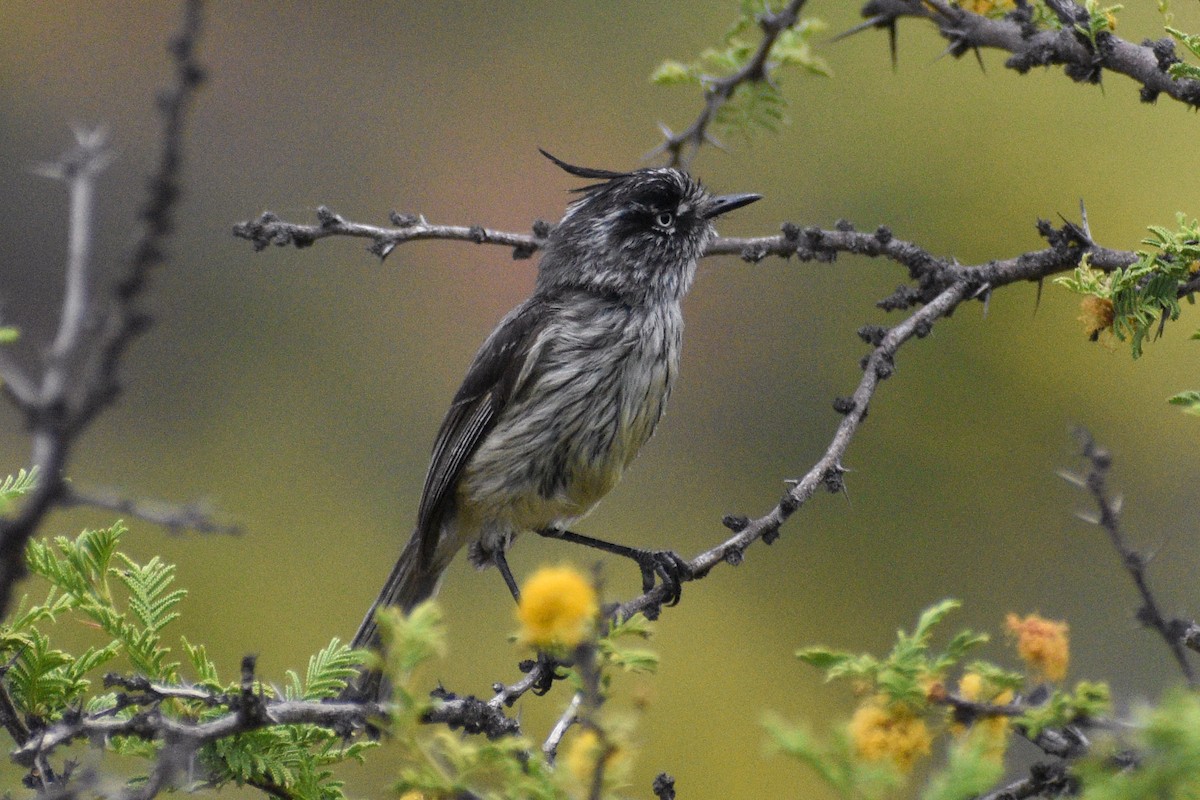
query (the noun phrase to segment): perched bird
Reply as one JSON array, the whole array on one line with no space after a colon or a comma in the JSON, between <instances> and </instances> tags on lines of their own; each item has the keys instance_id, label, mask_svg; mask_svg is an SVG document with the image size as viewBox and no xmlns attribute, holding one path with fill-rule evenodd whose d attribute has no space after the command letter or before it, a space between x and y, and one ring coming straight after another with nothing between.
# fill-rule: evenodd
<instances>
[{"instance_id":1,"label":"perched bird","mask_svg":"<svg viewBox=\"0 0 1200 800\"><path fill-rule=\"evenodd\" d=\"M505 317L476 354L437 434L413 533L352 643L356 647L379 647L375 610L391 604L408 610L434 594L452 558L466 544L475 565L498 565L515 597L518 592L503 554L523 530L588 544L637 559L648 587L657 575L676 582L669 595L676 600L682 560L666 551L637 550L576 535L565 528L588 512L615 484L659 423L678 371L683 325L681 301L692 284L698 259L713 236L716 217L760 199L758 194L711 195L687 173L666 167L620 172L572 166L542 151L545 156L571 175L590 180L546 239L533 294ZM359 695L371 699L386 691L378 676L359 685Z\"/></svg>"}]
</instances>

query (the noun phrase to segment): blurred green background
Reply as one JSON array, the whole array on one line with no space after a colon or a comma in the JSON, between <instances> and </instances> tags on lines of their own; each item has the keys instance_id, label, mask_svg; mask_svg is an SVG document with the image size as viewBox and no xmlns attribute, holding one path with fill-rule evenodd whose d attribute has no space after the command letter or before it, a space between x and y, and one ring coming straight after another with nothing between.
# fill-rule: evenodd
<instances>
[{"instance_id":1,"label":"blurred green background","mask_svg":"<svg viewBox=\"0 0 1200 800\"><path fill-rule=\"evenodd\" d=\"M186 193L171 256L150 297L157 323L126 360L127 392L80 443L69 474L81 486L114 486L133 496L185 501L204 496L246 528L243 538L174 536L135 521L125 549L174 561L190 594L178 632L208 644L231 677L243 652L259 653L262 676L276 681L334 636L350 637L411 529L432 436L478 342L531 289L534 261L512 262L504 249L440 242L404 245L381 266L355 239L256 254L229 229L266 209L305 222L319 203L358 221L385 224L389 210L424 213L430 221L526 230L537 216L556 221L576 183L537 155L537 146L584 165L630 169L658 143L656 122L683 127L700 108L694 90L654 88L646 77L664 57L688 59L718 39L737 11L733 0L680 3L258 3L223 0L210 6L200 55L210 71L187 135ZM1167 612L1195 615L1197 423L1164 403L1170 393L1200 386L1192 310L1141 358L1085 341L1074 295L1027 285L963 308L928 339L905 348L847 456L849 497L819 496L796 516L773 547L754 546L743 565L690 585L656 628L661 673L620 688L645 703L634 794L647 798L654 773L671 772L683 797L822 795L803 768L764 752L763 710L819 722L848 713L854 700L793 660L796 647L811 644L880 650L929 603L950 595L966 601L957 623L997 631L1005 611L1039 611L1072 624L1072 678L1109 678L1124 709L1178 680L1165 648L1132 619L1137 597L1101 533L1071 517L1087 499L1053 475L1076 461L1069 427L1082 422L1114 450L1127 527L1139 545L1157 551L1151 574ZM819 46L835 78L785 77L791 124L781 133L703 151L693 168L716 191L760 191L766 199L722 221L724 234L772 234L784 220L827 227L843 217L866 229L886 223L900 236L969 264L1039 248L1035 219L1075 218L1082 197L1099 242L1132 249L1148 224L1172 224L1177 209L1196 214L1197 118L1175 102L1142 105L1131 82L1107 75L1104 89L1073 84L1056 69L1017 77L995 52L955 62L923 24L902 24L898 70L879 31ZM824 449L838 421L829 401L858 382L859 325L889 322L872 304L905 278L894 264L842 256L834 265L707 259L689 301L683 373L665 423L621 486L578 529L613 540L694 553L721 539L723 513L763 514ZM152 98L167 76L164 42L177 26L176 3L0 1L0 315L25 331L20 354L32 359L50 337L62 283L65 201L62 187L30 171L68 146L71 125L106 125L118 157L100 183L99 253L107 266L121 259L159 132ZM430 675L457 692L487 694L492 681L515 679L512 608L499 577L456 564L443 590L452 655ZM543 562L594 563L592 552L523 539L510 556L521 575ZM397 771L384 753L345 774L354 795L378 797ZM19 417L0 407L0 471L15 471L29 456ZM1155 2L1128 2L1117 32L1133 40L1163 35ZM527 732L541 738L567 697L564 690L520 703ZM857 3L812 1L808 10L837 32L856 24ZM638 582L628 563L605 564L608 597L629 597ZM70 533L113 516L84 511L54 516L45 534ZM1196 3L1176 3L1177 26L1200 30ZM1010 658L998 640L987 654Z\"/></svg>"}]
</instances>

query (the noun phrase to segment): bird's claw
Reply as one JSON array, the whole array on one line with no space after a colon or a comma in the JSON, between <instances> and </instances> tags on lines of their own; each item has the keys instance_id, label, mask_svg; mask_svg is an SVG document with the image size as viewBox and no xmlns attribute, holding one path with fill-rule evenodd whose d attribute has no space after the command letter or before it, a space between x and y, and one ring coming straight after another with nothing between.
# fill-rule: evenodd
<instances>
[{"instance_id":1,"label":"bird's claw","mask_svg":"<svg viewBox=\"0 0 1200 800\"><path fill-rule=\"evenodd\" d=\"M641 570L643 583L643 591L648 592L654 588L656 579L660 580L666 591L663 601L667 606L674 606L680 601L682 589L682 582L691 580L694 576L692 570L686 560L673 551L665 550L640 550L635 558Z\"/></svg>"},{"instance_id":2,"label":"bird's claw","mask_svg":"<svg viewBox=\"0 0 1200 800\"><path fill-rule=\"evenodd\" d=\"M534 680L530 688L535 696L543 696L552 688L554 681L564 679L567 675L558 671L559 666L563 666L562 662L543 651L539 651L536 661L530 660L522 662L520 667L523 672L533 673Z\"/></svg>"}]
</instances>

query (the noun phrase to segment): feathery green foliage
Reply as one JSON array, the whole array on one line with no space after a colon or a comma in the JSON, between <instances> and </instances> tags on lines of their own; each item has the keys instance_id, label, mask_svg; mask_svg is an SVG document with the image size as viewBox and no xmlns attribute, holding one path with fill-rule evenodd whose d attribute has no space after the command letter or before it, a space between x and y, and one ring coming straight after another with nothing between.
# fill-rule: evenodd
<instances>
[{"instance_id":1,"label":"feathery green foliage","mask_svg":"<svg viewBox=\"0 0 1200 800\"><path fill-rule=\"evenodd\" d=\"M955 634L940 654L930 647L935 630L960 603L947 599L923 611L912 633L900 630L891 653L884 657L811 647L798 652L799 659L824 671L828 679L849 679L860 699L853 719L822 740L802 725L793 725L771 715L764 723L774 747L812 768L838 795L848 798L877 798L900 786L916 758L927 757L938 736L946 741L946 763L932 774L921 796L927 800L956 800L987 793L1003 775L1007 740L1014 734L1033 740L1043 732L1103 720L1112 710L1106 684L1081 681L1071 690L1034 685L1040 679L1037 660L1018 648L1028 672L1014 672L980 659L964 664L964 656L989 640L986 635L967 630Z\"/></svg>"},{"instance_id":2,"label":"feathery green foliage","mask_svg":"<svg viewBox=\"0 0 1200 800\"><path fill-rule=\"evenodd\" d=\"M0 482L0 514L8 512L12 507L13 502L33 489L37 482L37 470L35 466L29 470L20 469L16 475L9 475Z\"/></svg>"},{"instance_id":3,"label":"feathery green foliage","mask_svg":"<svg viewBox=\"0 0 1200 800\"><path fill-rule=\"evenodd\" d=\"M963 800L984 795L995 786L1004 774L1004 765L1002 759L996 758L990 742L985 737L965 736L954 741L948 749L946 767L934 774L922 796L923 800Z\"/></svg>"},{"instance_id":4,"label":"feathery green foliage","mask_svg":"<svg viewBox=\"0 0 1200 800\"><path fill-rule=\"evenodd\" d=\"M1102 683L1080 681L1073 692L1062 690L1053 692L1045 704L1031 709L1017 718L1016 722L1024 727L1030 737L1035 737L1046 728L1059 728L1085 720L1097 719L1111 712L1111 699L1109 687Z\"/></svg>"},{"instance_id":5,"label":"feathery green foliage","mask_svg":"<svg viewBox=\"0 0 1200 800\"><path fill-rule=\"evenodd\" d=\"M1200 58L1200 34L1190 34L1167 25L1164 29L1178 41L1195 57ZM1200 66L1181 61L1177 61L1169 66L1168 73L1175 79L1181 79L1200 80Z\"/></svg>"},{"instance_id":6,"label":"feathery green foliage","mask_svg":"<svg viewBox=\"0 0 1200 800\"><path fill-rule=\"evenodd\" d=\"M158 713L182 721L202 722L227 715L241 691L240 683L223 682L205 648L182 639L182 650L194 679L188 685L170 647L162 645L163 630L181 617L178 607L187 592L174 587L175 567L156 557L141 565L116 549L126 528L120 522L109 528L85 531L76 538L58 537L52 543L31 540L26 551L28 568L51 585L44 602L29 606L26 599L10 620L0 626L0 661L12 664L2 680L15 709L35 730L82 711L127 720L139 709L122 702L116 692L93 693L94 672L106 664L124 662L152 686L187 686L208 692L208 700L164 696L154 704ZM359 761L374 742L345 743L335 731L313 725L276 725L221 739L203 747L197 755L197 780L216 787L230 783L258 786L306 800L342 800L342 784L333 778L332 765L347 760ZM364 655L335 640L311 658L303 680L292 671L283 694L287 699L318 700L336 697L356 671ZM50 624L67 617L81 618L102 640L77 655L52 647ZM143 760L154 759L162 744L131 735L109 736L105 747L115 754ZM27 475L3 483L9 493L30 482ZM267 699L275 696L275 689L258 683L253 690Z\"/></svg>"},{"instance_id":7,"label":"feathery green foliage","mask_svg":"<svg viewBox=\"0 0 1200 800\"><path fill-rule=\"evenodd\" d=\"M812 39L826 27L818 19L801 19L793 26L781 32L770 49L762 77L739 85L727 101L718 109L714 122L719 131L749 137L759 131L777 132L786 121L787 100L780 88L779 78L784 69L797 69L810 74L827 76L832 73L826 62L812 51ZM740 14L725 34L721 46L706 49L694 61L665 60L651 74L651 82L665 86L689 85L706 88L717 78L734 74L745 67L758 49L758 42L754 35L760 30L759 18L773 12L769 5L758 0L743 0Z\"/></svg>"},{"instance_id":8,"label":"feathery green foliage","mask_svg":"<svg viewBox=\"0 0 1200 800\"><path fill-rule=\"evenodd\" d=\"M1075 25L1075 30L1089 40L1094 51L1097 46L1097 35L1114 30L1116 25L1116 13L1122 10L1122 5L1101 6L1098 0L1083 0L1084 7L1088 13L1088 19L1086 23Z\"/></svg>"},{"instance_id":9,"label":"feathery green foliage","mask_svg":"<svg viewBox=\"0 0 1200 800\"><path fill-rule=\"evenodd\" d=\"M644 673L652 673L657 670L659 659L657 653L647 648L632 646L624 640L631 639L645 641L652 636L652 627L650 622L643 614L636 614L621 622L615 622L611 624L607 633L598 640L599 652L605 664L617 667L627 672Z\"/></svg>"},{"instance_id":10,"label":"feathery green foliage","mask_svg":"<svg viewBox=\"0 0 1200 800\"><path fill-rule=\"evenodd\" d=\"M1092 268L1085 257L1072 275L1054 279L1056 283L1072 291L1112 302L1112 332L1122 341L1129 340L1134 359L1141 355L1146 337L1154 332L1160 332L1167 322L1178 318L1181 311L1178 295L1181 287L1195 276L1200 268L1200 224L1195 220L1188 222L1183 214L1178 214L1176 230L1158 226L1149 226L1150 235L1141 241L1154 249L1138 251L1138 260L1130 266L1107 273ZM1189 302L1194 302L1193 296L1188 293Z\"/></svg>"},{"instance_id":11,"label":"feathery green foliage","mask_svg":"<svg viewBox=\"0 0 1200 800\"><path fill-rule=\"evenodd\" d=\"M952 611L960 607L960 601L947 599L925 610L921 615L913 632L898 631L896 644L890 654L882 660L868 654L855 654L818 647L805 648L795 654L800 660L825 672L827 680L847 679L872 685L890 701L916 707L924 707L930 678L941 675L964 658L968 652L990 640L987 635L965 630L954 636L942 654L930 653L930 641L935 627Z\"/></svg>"},{"instance_id":12,"label":"feathery green foliage","mask_svg":"<svg viewBox=\"0 0 1200 800\"><path fill-rule=\"evenodd\" d=\"M1176 690L1169 693L1156 708L1142 710L1131 742L1109 741L1078 767L1084 789L1081 796L1084 800L1142 800L1146 798L1192 798L1200 796L1200 700L1194 692ZM1132 754L1136 754L1136 768L1128 768Z\"/></svg>"}]
</instances>

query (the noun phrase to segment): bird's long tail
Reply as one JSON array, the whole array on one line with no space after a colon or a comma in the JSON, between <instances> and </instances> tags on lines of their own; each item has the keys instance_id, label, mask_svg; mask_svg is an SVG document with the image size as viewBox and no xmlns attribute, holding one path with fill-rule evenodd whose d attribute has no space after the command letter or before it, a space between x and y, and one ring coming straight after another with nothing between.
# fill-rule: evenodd
<instances>
[{"instance_id":1,"label":"bird's long tail","mask_svg":"<svg viewBox=\"0 0 1200 800\"><path fill-rule=\"evenodd\" d=\"M424 563L420 553L420 535L413 535L405 546L379 595L369 610L352 642L352 648L381 651L381 639L375 618L378 610L390 606L396 606L407 612L423 601L432 597L436 592L445 566ZM358 677L348 685L342 696L346 699L375 702L385 702L390 695L390 686L381 672L365 668Z\"/></svg>"}]
</instances>

